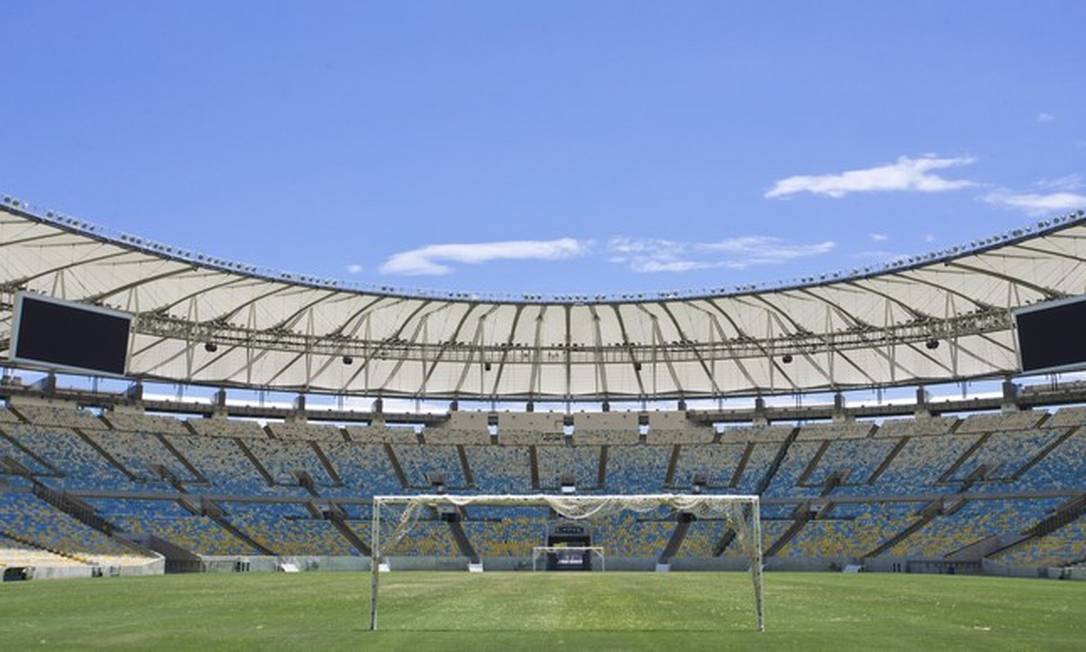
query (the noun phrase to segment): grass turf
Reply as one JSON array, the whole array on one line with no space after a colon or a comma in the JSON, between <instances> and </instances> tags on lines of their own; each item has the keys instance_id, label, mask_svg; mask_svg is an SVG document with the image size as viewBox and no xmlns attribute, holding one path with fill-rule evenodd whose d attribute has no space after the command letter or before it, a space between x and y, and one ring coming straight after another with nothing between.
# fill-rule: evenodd
<instances>
[{"instance_id":1,"label":"grass turf","mask_svg":"<svg viewBox=\"0 0 1086 652\"><path fill-rule=\"evenodd\" d=\"M368 632L368 574L335 573L223 575L206 574L0 584L0 648L206 649L499 650L699 650L741 647L779 649L913 649L920 648L1081 649L1086 642L1086 583L956 576L868 574L771 573L766 575L767 632L754 632L750 576L737 573L609 573L603 574L402 572L382 576L378 633Z\"/></svg>"}]
</instances>

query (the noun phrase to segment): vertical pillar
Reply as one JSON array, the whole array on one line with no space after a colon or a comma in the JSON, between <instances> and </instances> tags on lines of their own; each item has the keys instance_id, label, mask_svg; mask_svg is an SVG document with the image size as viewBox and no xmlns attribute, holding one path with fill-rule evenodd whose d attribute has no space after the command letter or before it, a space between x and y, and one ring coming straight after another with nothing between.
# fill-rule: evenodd
<instances>
[{"instance_id":1,"label":"vertical pillar","mask_svg":"<svg viewBox=\"0 0 1086 652\"><path fill-rule=\"evenodd\" d=\"M370 630L374 632L377 628L377 607L378 585L380 558L380 544L379 537L381 502L375 498L373 505L371 536L371 589L370 612Z\"/></svg>"},{"instance_id":2,"label":"vertical pillar","mask_svg":"<svg viewBox=\"0 0 1086 652\"><path fill-rule=\"evenodd\" d=\"M755 600L757 631L764 632L763 574L762 566L763 562L759 498L755 497L752 501L751 509L752 525L752 564L751 569Z\"/></svg>"}]
</instances>

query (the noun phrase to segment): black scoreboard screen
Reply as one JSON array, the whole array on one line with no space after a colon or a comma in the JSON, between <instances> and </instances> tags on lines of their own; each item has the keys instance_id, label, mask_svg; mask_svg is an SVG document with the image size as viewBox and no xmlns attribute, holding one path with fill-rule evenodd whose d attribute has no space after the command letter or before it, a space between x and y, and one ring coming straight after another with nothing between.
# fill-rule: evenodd
<instances>
[{"instance_id":1,"label":"black scoreboard screen","mask_svg":"<svg viewBox=\"0 0 1086 652\"><path fill-rule=\"evenodd\" d=\"M101 375L122 376L125 372L131 320L131 316L125 313L29 293L20 293L16 296L12 337L11 357L13 361L63 370Z\"/></svg>"},{"instance_id":2,"label":"black scoreboard screen","mask_svg":"<svg viewBox=\"0 0 1086 652\"><path fill-rule=\"evenodd\" d=\"M1015 313L1016 327L1022 370L1026 372L1061 371L1086 368L1086 297L1067 300L1059 300L1022 309Z\"/></svg>"}]
</instances>

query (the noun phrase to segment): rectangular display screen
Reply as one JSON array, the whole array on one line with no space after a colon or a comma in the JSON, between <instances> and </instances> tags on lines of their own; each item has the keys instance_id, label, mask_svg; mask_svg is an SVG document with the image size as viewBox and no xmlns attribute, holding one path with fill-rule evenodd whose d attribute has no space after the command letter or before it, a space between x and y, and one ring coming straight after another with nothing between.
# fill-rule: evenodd
<instances>
[{"instance_id":1,"label":"rectangular display screen","mask_svg":"<svg viewBox=\"0 0 1086 652\"><path fill-rule=\"evenodd\" d=\"M16 298L13 335L12 360L22 362L96 374L121 376L125 373L131 316L118 312L21 292Z\"/></svg>"},{"instance_id":2,"label":"rectangular display screen","mask_svg":"<svg viewBox=\"0 0 1086 652\"><path fill-rule=\"evenodd\" d=\"M1086 298L1077 298L1069 301L1059 301L1049 304L1030 307L1015 314L1019 347L1023 371L1030 372L1068 370L1086 367Z\"/></svg>"}]
</instances>

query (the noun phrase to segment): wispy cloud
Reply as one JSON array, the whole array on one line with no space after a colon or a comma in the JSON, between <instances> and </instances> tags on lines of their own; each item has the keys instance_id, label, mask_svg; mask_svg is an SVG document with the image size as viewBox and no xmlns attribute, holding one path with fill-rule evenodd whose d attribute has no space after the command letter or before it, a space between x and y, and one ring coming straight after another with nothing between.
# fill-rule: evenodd
<instances>
[{"instance_id":1,"label":"wispy cloud","mask_svg":"<svg viewBox=\"0 0 1086 652\"><path fill-rule=\"evenodd\" d=\"M1041 123L1052 122L1057 118L1053 114L1046 112L1039 112L1036 116L1036 121Z\"/></svg>"},{"instance_id":2,"label":"wispy cloud","mask_svg":"<svg viewBox=\"0 0 1086 652\"><path fill-rule=\"evenodd\" d=\"M666 272L685 272L694 270L718 268L743 269L751 266L787 263L802 258L826 254L833 250L836 245L833 241L810 243L795 243L771 236L745 236L710 242L689 242L661 239L616 237L609 241L607 248L610 262L624 265L632 271L645 273Z\"/></svg>"},{"instance_id":3,"label":"wispy cloud","mask_svg":"<svg viewBox=\"0 0 1086 652\"><path fill-rule=\"evenodd\" d=\"M884 242L889 239L887 235L882 233L871 233L869 236L872 242Z\"/></svg>"},{"instance_id":4,"label":"wispy cloud","mask_svg":"<svg viewBox=\"0 0 1086 652\"><path fill-rule=\"evenodd\" d=\"M434 244L394 254L387 259L378 269L383 274L415 276L420 275L446 275L454 270L448 263L475 264L498 260L561 260L584 255L591 247L591 242L569 238L562 238L554 240L527 240L456 244Z\"/></svg>"},{"instance_id":5,"label":"wispy cloud","mask_svg":"<svg viewBox=\"0 0 1086 652\"><path fill-rule=\"evenodd\" d=\"M1022 193L1016 194L1003 190L990 193L983 198L986 202L1006 208L1021 211L1032 217L1036 217L1086 207L1086 195L1070 192L1036 193Z\"/></svg>"},{"instance_id":6,"label":"wispy cloud","mask_svg":"<svg viewBox=\"0 0 1086 652\"><path fill-rule=\"evenodd\" d=\"M957 190L975 185L973 181L957 179L945 179L932 171L970 165L976 160L971 157L942 158L932 155L925 155L917 158L902 156L894 163L863 169L851 170L836 174L792 176L776 181L772 188L764 194L766 198L784 198L804 192L836 198L841 198L851 193L866 192L907 191L930 193Z\"/></svg>"},{"instance_id":7,"label":"wispy cloud","mask_svg":"<svg viewBox=\"0 0 1086 652\"><path fill-rule=\"evenodd\" d=\"M349 274L357 274L361 273L364 269L362 265L354 263L347 265L346 270Z\"/></svg>"},{"instance_id":8,"label":"wispy cloud","mask_svg":"<svg viewBox=\"0 0 1086 652\"><path fill-rule=\"evenodd\" d=\"M985 195L983 199L989 203L1009 209L1021 211L1030 216L1037 217L1086 207L1086 195L1076 192L1084 187L1083 179L1078 173L1059 177L1043 179L1034 183L1032 192L1016 192L1006 189L998 189Z\"/></svg>"},{"instance_id":9,"label":"wispy cloud","mask_svg":"<svg viewBox=\"0 0 1086 652\"><path fill-rule=\"evenodd\" d=\"M1036 187L1045 189L1071 191L1083 188L1084 184L1082 176L1078 174L1071 174L1060 177L1043 179L1034 184Z\"/></svg>"}]
</instances>

